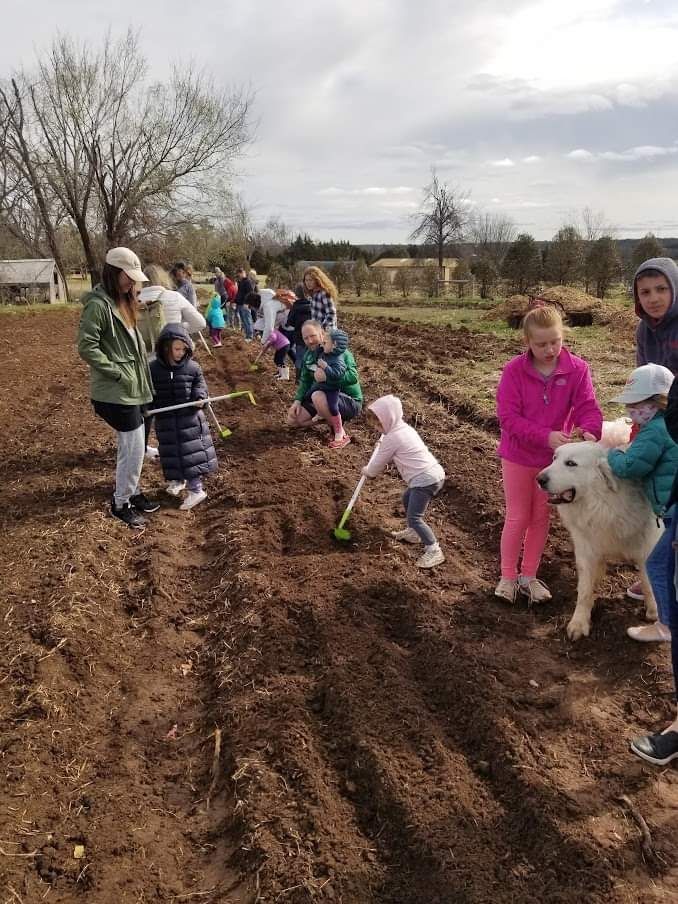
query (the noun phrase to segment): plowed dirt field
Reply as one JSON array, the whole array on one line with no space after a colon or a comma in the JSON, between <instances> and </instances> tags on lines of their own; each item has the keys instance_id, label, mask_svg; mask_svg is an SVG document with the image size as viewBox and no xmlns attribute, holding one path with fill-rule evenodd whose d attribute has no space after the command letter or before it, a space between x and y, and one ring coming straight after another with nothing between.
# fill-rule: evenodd
<instances>
[{"instance_id":1,"label":"plowed dirt field","mask_svg":"<svg viewBox=\"0 0 678 904\"><path fill-rule=\"evenodd\" d=\"M0 900L4 904L144 904L185 901L206 904L333 902L347 904L595 904L678 901L678 772L648 768L628 752L628 738L661 725L673 709L667 649L634 644L624 633L639 617L639 606L623 596L630 572L610 569L589 638L573 646L563 634L576 591L570 542L555 528L543 572L555 601L538 608L503 605L493 597L503 506L495 450L498 428L488 405L478 404L476 390L518 347L490 335L346 317L368 400L389 390L402 396L407 413L445 466L449 482L430 510L448 560L431 574L416 570L414 549L393 543L387 532L402 525L401 483L392 475L368 483L352 519L353 542L340 548L329 537L376 438L364 420L350 425L354 442L340 453L328 450L322 428L296 434L282 426L293 384L274 384L272 363L257 375L247 372L254 350L230 335L214 360L197 351L213 393L251 385L259 405L237 402L217 410L234 435L219 446L221 470L208 484L209 501L187 514L163 494L160 467L146 462L143 488L164 501L140 536L106 515L115 457L111 431L93 416L87 395L87 372L74 351L77 310L3 317L0 393L3 587L0 611ZM647 860L641 852L639 829L622 794L648 822L655 856ZM600 351L618 362L622 381L633 362L626 338Z\"/></svg>"}]
</instances>

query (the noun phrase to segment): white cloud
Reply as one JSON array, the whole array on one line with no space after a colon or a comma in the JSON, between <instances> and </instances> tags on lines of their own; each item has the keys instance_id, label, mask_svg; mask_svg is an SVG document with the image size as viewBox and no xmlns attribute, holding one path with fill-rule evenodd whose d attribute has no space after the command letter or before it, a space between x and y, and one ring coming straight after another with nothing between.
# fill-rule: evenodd
<instances>
[{"instance_id":1,"label":"white cloud","mask_svg":"<svg viewBox=\"0 0 678 904\"><path fill-rule=\"evenodd\" d=\"M571 151L565 155L568 158L573 160L588 161L594 159L594 154L587 150L582 148L578 148Z\"/></svg>"},{"instance_id":2,"label":"white cloud","mask_svg":"<svg viewBox=\"0 0 678 904\"><path fill-rule=\"evenodd\" d=\"M648 161L678 154L678 145L660 146L648 145L633 147L620 152L609 150L594 153L585 149L578 149L571 151L565 155L568 159L587 162L595 160L618 162L629 162Z\"/></svg>"},{"instance_id":3,"label":"white cloud","mask_svg":"<svg viewBox=\"0 0 678 904\"><path fill-rule=\"evenodd\" d=\"M600 159L628 162L633 162L643 160L650 160L678 153L678 147L674 146L670 147L654 146L638 146L626 150L622 152L608 151L601 152L599 155Z\"/></svg>"},{"instance_id":4,"label":"white cloud","mask_svg":"<svg viewBox=\"0 0 678 904\"><path fill-rule=\"evenodd\" d=\"M347 189L334 186L332 186L318 190L316 194L327 196L378 196L399 195L408 194L418 190L411 187L405 186L386 187L380 186L371 186L360 188Z\"/></svg>"},{"instance_id":5,"label":"white cloud","mask_svg":"<svg viewBox=\"0 0 678 904\"><path fill-rule=\"evenodd\" d=\"M292 228L311 231L315 236L391 242L407 240L408 219L434 164L443 180L473 193L468 203L504 210L539 237L552 235L571 210L591 205L619 224L674 223L674 200L654 171L660 165L668 169L672 183L678 181L678 158L670 129L678 108L678 3L661 0L646 4L629 0L490 0L447 8L440 0L421 0L415 12L408 0L329 0L313 6L291 0L232 0L226 18L214 0L169 5L166 0L119 0L114 8L104 0L32 0L31 4L6 3L5 30L13 36L4 49L0 80L15 66L31 66L58 30L96 46L109 23L117 35L131 22L140 32L152 78L166 79L172 65L199 60L217 85L251 84L255 92L253 112L258 125L256 142L239 166L239 188L259 221L278 213ZM432 93L430 85L449 85L453 90ZM172 55L156 53L159 46L173 46ZM303 49L281 54L281 47Z\"/></svg>"}]
</instances>

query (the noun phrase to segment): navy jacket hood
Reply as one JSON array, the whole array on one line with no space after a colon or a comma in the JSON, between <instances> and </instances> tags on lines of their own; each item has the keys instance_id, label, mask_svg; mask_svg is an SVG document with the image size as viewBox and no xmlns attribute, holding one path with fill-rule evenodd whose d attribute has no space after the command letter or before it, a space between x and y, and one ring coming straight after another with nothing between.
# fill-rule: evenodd
<instances>
[{"instance_id":1,"label":"navy jacket hood","mask_svg":"<svg viewBox=\"0 0 678 904\"><path fill-rule=\"evenodd\" d=\"M182 359L182 363L193 356L193 343L186 329L179 323L172 323L166 325L162 330L158 338L156 345L156 354L158 359L166 363L162 351L163 345L174 340L182 340L186 346L186 353Z\"/></svg>"}]
</instances>

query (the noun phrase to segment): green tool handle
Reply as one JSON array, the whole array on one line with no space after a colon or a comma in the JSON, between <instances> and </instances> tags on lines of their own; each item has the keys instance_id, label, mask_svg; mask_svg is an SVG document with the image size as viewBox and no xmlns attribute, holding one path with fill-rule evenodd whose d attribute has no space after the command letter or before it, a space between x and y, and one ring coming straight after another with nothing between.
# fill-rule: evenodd
<instances>
[{"instance_id":1,"label":"green tool handle","mask_svg":"<svg viewBox=\"0 0 678 904\"><path fill-rule=\"evenodd\" d=\"M367 478L367 476L363 474L360 479L350 500L347 507L344 512L338 525L337 529L342 529L348 519L358 497ZM378 451L384 436L382 435L375 446L369 461L367 467L371 464Z\"/></svg>"}]
</instances>

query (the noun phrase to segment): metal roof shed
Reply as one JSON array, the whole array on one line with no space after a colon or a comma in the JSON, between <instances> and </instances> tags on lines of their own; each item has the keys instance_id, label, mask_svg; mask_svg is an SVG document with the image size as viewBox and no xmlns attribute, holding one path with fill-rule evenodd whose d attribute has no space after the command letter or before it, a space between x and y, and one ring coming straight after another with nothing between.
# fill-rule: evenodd
<instances>
[{"instance_id":1,"label":"metal roof shed","mask_svg":"<svg viewBox=\"0 0 678 904\"><path fill-rule=\"evenodd\" d=\"M22 259L18 260L0 260L0 296L3 303L27 303L33 301L40 301L52 304L66 301L66 286L62 275L53 259Z\"/></svg>"}]
</instances>

